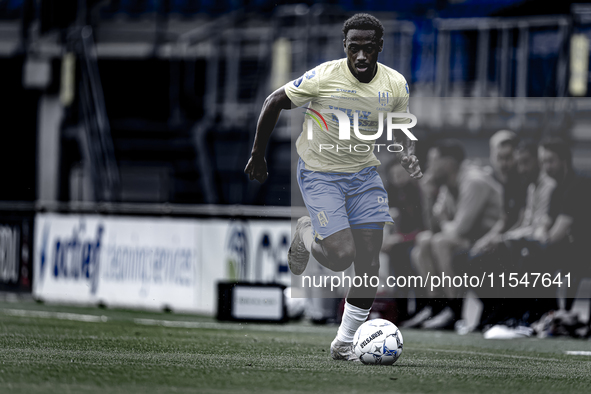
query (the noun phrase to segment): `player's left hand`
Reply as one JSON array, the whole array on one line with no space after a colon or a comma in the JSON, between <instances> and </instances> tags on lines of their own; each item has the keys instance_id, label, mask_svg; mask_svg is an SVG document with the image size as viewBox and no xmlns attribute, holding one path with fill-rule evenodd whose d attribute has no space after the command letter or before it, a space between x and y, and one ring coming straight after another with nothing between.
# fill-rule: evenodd
<instances>
[{"instance_id":1,"label":"player's left hand","mask_svg":"<svg viewBox=\"0 0 591 394\"><path fill-rule=\"evenodd\" d=\"M410 174L411 178L416 179L420 179L424 176L419 165L419 161L415 155L406 156L402 157L401 162L402 167Z\"/></svg>"}]
</instances>

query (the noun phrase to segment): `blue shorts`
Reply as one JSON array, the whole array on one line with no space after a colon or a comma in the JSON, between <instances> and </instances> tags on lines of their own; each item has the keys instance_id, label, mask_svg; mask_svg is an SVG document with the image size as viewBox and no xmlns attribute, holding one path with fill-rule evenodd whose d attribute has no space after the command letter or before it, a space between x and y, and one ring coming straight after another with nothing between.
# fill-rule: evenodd
<instances>
[{"instance_id":1,"label":"blue shorts","mask_svg":"<svg viewBox=\"0 0 591 394\"><path fill-rule=\"evenodd\" d=\"M335 173L317 172L306 169L303 161L300 157L297 170L298 183L312 222L315 238L321 240L337 232L347 228L383 228L383 223L393 223L389 210L387 194L382 181L375 167L368 167L356 173Z\"/></svg>"}]
</instances>

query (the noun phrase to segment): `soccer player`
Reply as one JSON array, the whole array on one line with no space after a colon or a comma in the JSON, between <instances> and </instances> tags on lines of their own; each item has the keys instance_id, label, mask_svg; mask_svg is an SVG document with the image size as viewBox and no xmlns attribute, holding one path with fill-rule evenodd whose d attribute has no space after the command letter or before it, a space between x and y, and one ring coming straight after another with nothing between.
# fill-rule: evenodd
<instances>
[{"instance_id":1,"label":"soccer player","mask_svg":"<svg viewBox=\"0 0 591 394\"><path fill-rule=\"evenodd\" d=\"M309 139L306 124L296 143L299 160L297 171L298 183L310 216L299 218L288 256L288 263L293 274L301 275L306 268L311 252L320 264L334 271L344 271L353 264L356 276L377 276L379 269L379 253L382 245L384 224L393 221L388 212L387 194L375 167L380 164L375 155L373 141L358 137L354 127L350 127L351 139L344 141L339 139L339 127L338 116L323 116L326 130L314 127L313 139ZM365 135L375 135L381 118L386 124L386 119L378 114L408 112L408 86L402 74L377 62L378 56L383 47L383 26L379 20L369 14L356 14L345 22L343 28L345 58L321 64L298 79L273 92L265 101L259 118L251 157L245 169L251 180L265 181L268 174L264 156L268 141L281 111L309 103L308 109L318 115L321 111L339 108L353 121L356 113L359 120L357 131ZM352 344L354 332L367 319L378 288L369 286L349 289L343 317L335 339L330 346L333 359L355 360ZM414 151L414 142L407 137L401 153L401 164L413 178L422 178L422 173ZM409 118L397 119L397 123L407 123ZM365 144L370 148L355 148Z\"/></svg>"}]
</instances>

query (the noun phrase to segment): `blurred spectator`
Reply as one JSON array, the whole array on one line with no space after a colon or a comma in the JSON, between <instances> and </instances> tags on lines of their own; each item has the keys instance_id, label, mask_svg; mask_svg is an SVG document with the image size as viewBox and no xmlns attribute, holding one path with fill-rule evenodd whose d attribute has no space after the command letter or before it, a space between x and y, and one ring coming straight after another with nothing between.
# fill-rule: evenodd
<instances>
[{"instance_id":1,"label":"blurred spectator","mask_svg":"<svg viewBox=\"0 0 591 394\"><path fill-rule=\"evenodd\" d=\"M451 140L443 140L429 152L429 162L425 182L431 182L440 187L437 200L433 207L433 222L441 231L427 231L417 234L416 245L411 254L413 267L424 277L431 275L438 275L443 272L450 277L454 275L453 259L455 255L467 252L475 241L488 232L501 216L502 198L501 186L489 175L479 168L464 161L465 157L464 147L458 142ZM409 327L421 324L425 328L450 328L459 317L462 301L454 289L445 287L442 292L428 294L432 298L445 296L451 300L447 302L437 301L433 302L420 317L432 315L421 323L418 318L403 325Z\"/></svg>"},{"instance_id":2,"label":"blurred spectator","mask_svg":"<svg viewBox=\"0 0 591 394\"><path fill-rule=\"evenodd\" d=\"M538 158L538 145L532 141L522 141L517 147L516 153L518 173L527 187L526 206L520 220L510 229L503 233L490 232L475 243L470 253L473 258L472 263L483 269L507 258L508 253L504 251L500 252L497 249L506 242L512 240L518 240L522 238L531 238L543 228L550 201L551 194L554 189L556 182L540 170ZM523 309L523 302L518 300L495 299L483 299L483 308L479 328L505 321L513 317L515 310Z\"/></svg>"},{"instance_id":3,"label":"blurred spectator","mask_svg":"<svg viewBox=\"0 0 591 394\"><path fill-rule=\"evenodd\" d=\"M443 219L440 215L445 214L449 217L452 213L453 208L448 204L448 212L438 212L433 209L439 197L440 186L433 181L430 173L426 171L425 175L419 183L421 193L422 215L425 228L434 232L439 231L439 222ZM425 161L426 167L434 162L434 156L438 154L437 149L431 149L427 152L426 163Z\"/></svg>"},{"instance_id":4,"label":"blurred spectator","mask_svg":"<svg viewBox=\"0 0 591 394\"><path fill-rule=\"evenodd\" d=\"M525 203L525 184L518 175L515 157L515 149L517 142L517 136L514 132L507 130L499 130L489 139L489 155L493 176L502 186L503 204L499 219L487 234L480 238L471 249L471 255L477 255L493 247L500 237L501 233L514 226L520 221L523 216L523 210ZM482 317L493 314L492 311L499 310L498 306L502 305L503 299L482 299L483 305Z\"/></svg>"},{"instance_id":5,"label":"blurred spectator","mask_svg":"<svg viewBox=\"0 0 591 394\"><path fill-rule=\"evenodd\" d=\"M395 159L387 165L386 187L389 201L389 206L393 210L392 215L395 219L395 224L394 229L398 237L391 237L385 242L392 242L396 243L409 241L413 241L417 233L424 229L421 202L421 193L417 181L411 178L404 168L399 165L399 159Z\"/></svg>"},{"instance_id":6,"label":"blurred spectator","mask_svg":"<svg viewBox=\"0 0 591 394\"><path fill-rule=\"evenodd\" d=\"M570 287L567 287L566 310L571 308L580 278L588 275L589 265L587 257L591 249L591 211L587 205L591 198L591 182L586 178L576 174L572 166L572 157L568 145L562 140L553 138L542 142L539 151L539 158L542 169L555 183L548 206L547 214L540 216L540 210L546 197L549 182L543 181L544 175L540 175L538 184L528 188L528 206L524 220L523 226L507 233L496 253L498 259L508 260L512 271L515 267L523 272L542 272L554 275L557 270L571 274ZM547 289L545 296L533 299L516 300L505 312L509 314L509 322L504 324L530 325L542 317L547 311L559 309L556 297L556 287ZM535 206L536 198L538 203L537 210Z\"/></svg>"},{"instance_id":7,"label":"blurred spectator","mask_svg":"<svg viewBox=\"0 0 591 394\"><path fill-rule=\"evenodd\" d=\"M571 272L572 277L566 304L567 311L572 306L573 298L578 286L578 280L589 273L589 263L588 256L591 249L591 210L588 205L591 200L591 182L588 178L575 173L572 164L572 154L567 144L559 139L553 138L542 141L540 149L540 159L543 170L557 182L551 197L549 209L542 230L536 236L548 251L547 255L552 261L551 267L562 269L563 273Z\"/></svg>"},{"instance_id":8,"label":"blurred spectator","mask_svg":"<svg viewBox=\"0 0 591 394\"><path fill-rule=\"evenodd\" d=\"M386 226L382 251L387 254L389 263L388 275L399 276L414 275L410 263L410 252L413 246L416 235L424 229L423 216L421 200L421 192L417 181L411 178L404 168L399 163L399 159L397 158L388 163L386 169L385 186L387 191L391 215L394 220L394 226ZM397 311L396 317L398 321L409 318L408 309L408 294L394 294L399 298L395 300ZM423 299L418 298L416 303L415 310L423 309Z\"/></svg>"},{"instance_id":9,"label":"blurred spectator","mask_svg":"<svg viewBox=\"0 0 591 394\"><path fill-rule=\"evenodd\" d=\"M503 200L503 204L499 219L486 235L477 240L472 250L472 254L476 254L488 248L493 241L497 240L500 234L510 228L517 225L521 220L523 216L523 209L525 205L527 183L523 182L518 173L515 157L515 149L517 141L517 136L513 132L506 130L500 130L492 136L489 142L490 150L490 160L493 171L493 176L502 185Z\"/></svg>"},{"instance_id":10,"label":"blurred spectator","mask_svg":"<svg viewBox=\"0 0 591 394\"><path fill-rule=\"evenodd\" d=\"M495 231L500 232L505 231L515 225L519 219L525 204L526 186L518 174L515 156L515 150L518 140L517 135L511 131L505 130L500 130L493 135L489 140L490 154L490 161L493 171L493 176L503 187L503 209L501 218L498 224L494 226Z\"/></svg>"},{"instance_id":11,"label":"blurred spectator","mask_svg":"<svg viewBox=\"0 0 591 394\"><path fill-rule=\"evenodd\" d=\"M508 231L502 232L494 232L495 228L475 243L471 250L471 255L477 255L492 250L502 242L508 239L533 238L535 233L540 231L543 227L548 210L551 194L556 184L554 180L540 170L538 158L538 145L532 141L523 141L518 146L516 151L518 172L526 189L526 203L522 214L519 215L519 219ZM512 193L508 187L504 187L504 194ZM506 216L507 209L503 212ZM505 225L500 228L508 226Z\"/></svg>"}]
</instances>

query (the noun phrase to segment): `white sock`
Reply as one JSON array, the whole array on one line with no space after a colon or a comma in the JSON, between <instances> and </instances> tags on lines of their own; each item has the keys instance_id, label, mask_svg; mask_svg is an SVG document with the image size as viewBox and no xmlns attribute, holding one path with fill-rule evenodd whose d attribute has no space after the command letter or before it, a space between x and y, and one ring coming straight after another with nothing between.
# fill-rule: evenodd
<instances>
[{"instance_id":1,"label":"white sock","mask_svg":"<svg viewBox=\"0 0 591 394\"><path fill-rule=\"evenodd\" d=\"M371 309L362 309L352 305L347 302L345 304L344 312L341 323L337 332L336 338L341 341L349 343L353 341L354 335L357 330L366 320L369 315Z\"/></svg>"},{"instance_id":2,"label":"white sock","mask_svg":"<svg viewBox=\"0 0 591 394\"><path fill-rule=\"evenodd\" d=\"M304 243L304 245L307 251L310 252L312 251L312 245L314 241L314 236L312 231L310 227L307 227L302 229L303 233L301 236Z\"/></svg>"}]
</instances>

